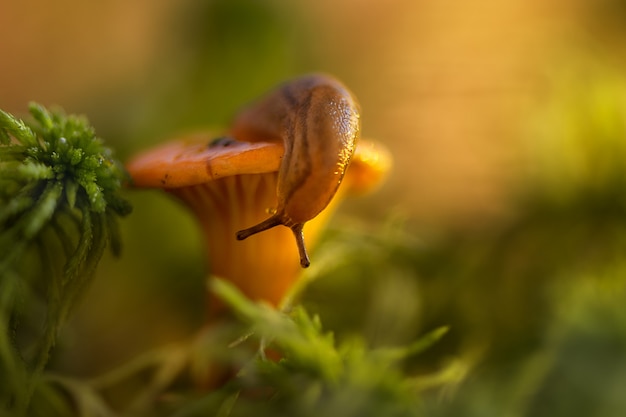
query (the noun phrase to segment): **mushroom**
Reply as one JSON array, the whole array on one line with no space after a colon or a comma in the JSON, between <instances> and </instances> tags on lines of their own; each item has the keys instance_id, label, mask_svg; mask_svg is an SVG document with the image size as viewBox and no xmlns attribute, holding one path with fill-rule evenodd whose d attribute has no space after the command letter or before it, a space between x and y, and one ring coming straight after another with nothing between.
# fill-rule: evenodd
<instances>
[{"instance_id":1,"label":"mushroom","mask_svg":"<svg viewBox=\"0 0 626 417\"><path fill-rule=\"evenodd\" d=\"M357 101L344 85L331 76L315 74L301 77L283 84L240 112L234 119L228 136L215 139L205 133L178 140L141 155L127 166L136 186L163 188L185 202L198 217L206 236L212 274L231 280L250 299L263 299L276 306L299 275L299 267L293 260L299 258L301 267L308 267L310 263L304 240L304 227L307 223L307 241L314 241L324 220L331 211L328 206L336 204L338 191L343 194L349 188L362 191L378 182L389 166L389 154L366 143L357 149L360 132L360 113ZM289 227L297 244L289 243L289 231L279 225ZM349 185L340 187L343 181Z\"/></svg>"},{"instance_id":2,"label":"mushroom","mask_svg":"<svg viewBox=\"0 0 626 417\"><path fill-rule=\"evenodd\" d=\"M226 137L216 139L208 133L198 133L177 139L141 154L126 165L135 187L163 189L185 203L197 217L205 238L211 274L229 280L248 297L255 300L263 300L277 307L297 279L301 269L297 261L299 253L289 228L277 227L266 230L251 239L237 240L236 233L249 225L262 222L276 208L278 172L285 147L279 142L245 142ZM383 145L362 140L357 147L338 193L327 208L306 224L307 240L312 245L336 204L344 194L363 193L380 183L390 166L390 157ZM211 300L210 313L217 314L224 308L217 300Z\"/></svg>"}]
</instances>

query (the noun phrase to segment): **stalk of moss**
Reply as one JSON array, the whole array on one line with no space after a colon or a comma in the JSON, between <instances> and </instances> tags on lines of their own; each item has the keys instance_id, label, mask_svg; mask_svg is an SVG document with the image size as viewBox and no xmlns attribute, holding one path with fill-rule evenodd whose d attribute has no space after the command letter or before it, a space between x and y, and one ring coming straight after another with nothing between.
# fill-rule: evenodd
<instances>
[{"instance_id":1,"label":"stalk of moss","mask_svg":"<svg viewBox=\"0 0 626 417\"><path fill-rule=\"evenodd\" d=\"M105 147L85 118L47 110L38 104L31 104L30 112L36 122L30 126L0 109L0 291L0 369L7 384L0 384L0 406L15 415L26 414L32 394L47 363L59 330L70 315L73 307L88 284L105 249L109 244L116 255L120 248L117 220L130 212L130 205L117 194L127 176L121 164L113 158L111 150ZM44 322L41 332L26 343L18 340L29 311L41 298L46 308ZM35 252L40 270L33 272L33 265L29 265L27 256Z\"/></svg>"}]
</instances>

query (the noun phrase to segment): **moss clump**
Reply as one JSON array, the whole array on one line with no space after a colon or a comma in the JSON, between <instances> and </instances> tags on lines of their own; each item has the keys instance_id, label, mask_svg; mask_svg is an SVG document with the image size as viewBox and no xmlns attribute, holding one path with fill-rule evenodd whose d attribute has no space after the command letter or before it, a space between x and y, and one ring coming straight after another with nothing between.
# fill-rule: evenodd
<instances>
[{"instance_id":1,"label":"moss clump","mask_svg":"<svg viewBox=\"0 0 626 417\"><path fill-rule=\"evenodd\" d=\"M52 112L37 104L31 104L30 111L35 123L28 125L4 111L0 112L0 373L8 383L0 385L0 405L17 413L24 413L38 379L46 364L57 333L90 278L108 243L115 253L120 252L117 218L130 213L130 206L118 193L126 177L125 171L83 116L66 115L60 111Z\"/></svg>"}]
</instances>

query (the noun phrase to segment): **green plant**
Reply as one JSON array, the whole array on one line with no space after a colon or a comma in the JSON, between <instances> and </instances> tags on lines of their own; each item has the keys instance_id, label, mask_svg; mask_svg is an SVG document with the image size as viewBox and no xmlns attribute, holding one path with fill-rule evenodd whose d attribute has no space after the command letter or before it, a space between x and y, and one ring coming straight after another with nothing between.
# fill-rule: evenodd
<instances>
[{"instance_id":1,"label":"green plant","mask_svg":"<svg viewBox=\"0 0 626 417\"><path fill-rule=\"evenodd\" d=\"M232 308L239 318L251 328L251 337L258 341L260 348L255 358L244 365L236 378L213 396L221 396L221 410L229 409L229 416L261 415L342 416L403 416L420 415L420 403L421 379L407 376L401 364L411 356L419 354L441 338L448 331L446 327L438 328L405 347L370 348L362 337L355 336L341 342L336 342L332 332L324 331L319 316L312 316L301 306L295 307L288 314L278 311L266 305L252 303L227 282L214 278L210 288ZM269 359L264 352L265 348L279 354L279 359ZM197 411L191 412L187 415L202 415Z\"/></svg>"},{"instance_id":2,"label":"green plant","mask_svg":"<svg viewBox=\"0 0 626 417\"><path fill-rule=\"evenodd\" d=\"M0 371L3 376L0 386L0 407L22 414L27 410L30 399L47 362L58 332L92 276L106 246L110 243L114 254L120 251L117 218L130 213L130 205L118 195L126 173L85 118L48 110L36 103L29 107L35 123L28 125L4 111L0 111Z\"/></svg>"}]
</instances>

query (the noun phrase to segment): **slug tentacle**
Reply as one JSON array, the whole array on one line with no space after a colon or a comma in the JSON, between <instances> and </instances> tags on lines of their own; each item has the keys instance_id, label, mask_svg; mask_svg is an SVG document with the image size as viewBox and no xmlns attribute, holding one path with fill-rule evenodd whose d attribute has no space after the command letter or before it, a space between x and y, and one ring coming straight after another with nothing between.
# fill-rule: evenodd
<instances>
[{"instance_id":1,"label":"slug tentacle","mask_svg":"<svg viewBox=\"0 0 626 417\"><path fill-rule=\"evenodd\" d=\"M299 252L300 260L300 264L304 269L310 265L310 260L305 246L303 229L304 223L294 223L279 214L276 214L271 217L249 228L241 230L236 233L237 240L243 240L257 233L270 229L279 225L283 225L289 227L292 231L296 240L296 244Z\"/></svg>"},{"instance_id":2,"label":"slug tentacle","mask_svg":"<svg viewBox=\"0 0 626 417\"><path fill-rule=\"evenodd\" d=\"M300 264L303 268L307 268L310 264L310 260L305 246L303 230L304 223L299 223L291 227L291 229L294 235L299 252L300 260Z\"/></svg>"},{"instance_id":3,"label":"slug tentacle","mask_svg":"<svg viewBox=\"0 0 626 417\"><path fill-rule=\"evenodd\" d=\"M291 228L295 235L303 268L308 266L309 262L304 243L302 229L305 223L318 215L331 201L340 185L355 149L360 131L359 106L356 100L345 86L331 77L320 75L310 75L288 82L242 112L236 117L231 130L231 135L238 140L254 142L261 141L282 140L285 149L278 175L276 214L255 226L236 233L239 240L281 224Z\"/></svg>"},{"instance_id":4,"label":"slug tentacle","mask_svg":"<svg viewBox=\"0 0 626 417\"><path fill-rule=\"evenodd\" d=\"M237 240L243 240L253 235L258 233L272 228L276 226L284 224L281 216L275 215L251 227L243 230L238 231L236 234Z\"/></svg>"}]
</instances>

